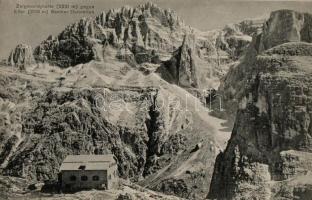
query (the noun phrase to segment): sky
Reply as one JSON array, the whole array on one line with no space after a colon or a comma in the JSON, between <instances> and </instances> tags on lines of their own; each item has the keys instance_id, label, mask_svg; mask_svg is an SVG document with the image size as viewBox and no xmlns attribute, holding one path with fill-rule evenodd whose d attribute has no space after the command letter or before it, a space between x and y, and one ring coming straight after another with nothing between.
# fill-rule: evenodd
<instances>
[{"instance_id":1,"label":"sky","mask_svg":"<svg viewBox=\"0 0 312 200\"><path fill-rule=\"evenodd\" d=\"M112 8L118 8L124 5L128 5L133 7L148 2L145 0L0 0L0 58L6 58L14 47L20 43L30 44L33 48L50 35L56 35L62 31L67 25L83 17L89 15L83 14L34 14L30 15L26 14L14 14L17 4L24 5L44 5L51 4L55 6L60 3L73 5L73 4L94 6L94 13L89 16L94 16L98 14L102 11L106 11ZM186 24L203 31L222 28L227 24L239 22L245 19L257 18L261 17L268 16L271 11L281 9L291 9L304 12L312 12L312 0L286 1L277 0L273 1L266 0L262 1L250 0L189 0L149 0L162 8L169 8L176 11L179 16L183 19Z\"/></svg>"}]
</instances>

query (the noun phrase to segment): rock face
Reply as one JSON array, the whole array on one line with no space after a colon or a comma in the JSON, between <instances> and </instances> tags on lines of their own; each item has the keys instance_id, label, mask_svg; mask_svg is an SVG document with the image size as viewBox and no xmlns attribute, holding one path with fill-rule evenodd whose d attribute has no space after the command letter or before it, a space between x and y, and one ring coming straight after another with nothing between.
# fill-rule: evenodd
<instances>
[{"instance_id":1,"label":"rock face","mask_svg":"<svg viewBox=\"0 0 312 200\"><path fill-rule=\"evenodd\" d=\"M178 79L178 84L182 86L190 86L197 87L197 78L196 73L195 54L195 36L193 35L186 35L184 38L182 45L180 48L180 50L178 58Z\"/></svg>"},{"instance_id":2,"label":"rock face","mask_svg":"<svg viewBox=\"0 0 312 200\"><path fill-rule=\"evenodd\" d=\"M177 85L184 87L197 87L198 85L198 81L196 73L196 63L195 59L196 53L195 44L196 46L195 40L195 36L193 35L185 35L183 42L181 47L176 51L171 59L165 63L165 66L168 71Z\"/></svg>"},{"instance_id":3,"label":"rock face","mask_svg":"<svg viewBox=\"0 0 312 200\"><path fill-rule=\"evenodd\" d=\"M8 62L8 64L12 66L16 66L22 69L23 69L28 65L34 64L35 62L33 55L33 51L31 46L24 44L19 44L11 52L7 62Z\"/></svg>"},{"instance_id":4,"label":"rock face","mask_svg":"<svg viewBox=\"0 0 312 200\"><path fill-rule=\"evenodd\" d=\"M228 104L236 102L238 111L231 138L224 152L220 153L217 158L208 198L219 199L308 199L312 191L311 173L312 161L311 106L311 70L310 63L312 59L312 44L301 41L312 42L305 36L304 29L294 29L298 24L293 22L300 18L302 27L308 26L311 15L282 10L273 12L263 28L263 32L254 38L245 58L241 63L231 69L224 81L221 88Z\"/></svg>"},{"instance_id":5,"label":"rock face","mask_svg":"<svg viewBox=\"0 0 312 200\"><path fill-rule=\"evenodd\" d=\"M270 18L264 25L263 33L261 37L262 44L259 48L261 50L265 50L280 44L287 42L296 42L300 41L305 42L312 42L312 31L311 33L312 25L312 21L311 14L305 13L301 13L289 10L280 11L272 12Z\"/></svg>"}]
</instances>

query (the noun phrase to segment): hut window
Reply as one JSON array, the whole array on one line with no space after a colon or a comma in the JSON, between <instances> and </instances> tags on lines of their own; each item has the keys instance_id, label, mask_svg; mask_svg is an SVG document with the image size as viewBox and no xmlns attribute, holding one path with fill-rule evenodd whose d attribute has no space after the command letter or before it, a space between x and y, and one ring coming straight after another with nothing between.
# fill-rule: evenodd
<instances>
[{"instance_id":1,"label":"hut window","mask_svg":"<svg viewBox=\"0 0 312 200\"><path fill-rule=\"evenodd\" d=\"M72 175L71 177L70 175L70 181L76 181L76 176Z\"/></svg>"},{"instance_id":2,"label":"hut window","mask_svg":"<svg viewBox=\"0 0 312 200\"><path fill-rule=\"evenodd\" d=\"M88 177L86 176L81 176L81 180L83 181L87 181L88 179Z\"/></svg>"},{"instance_id":3,"label":"hut window","mask_svg":"<svg viewBox=\"0 0 312 200\"><path fill-rule=\"evenodd\" d=\"M93 181L99 181L99 176L94 176L92 177Z\"/></svg>"}]
</instances>

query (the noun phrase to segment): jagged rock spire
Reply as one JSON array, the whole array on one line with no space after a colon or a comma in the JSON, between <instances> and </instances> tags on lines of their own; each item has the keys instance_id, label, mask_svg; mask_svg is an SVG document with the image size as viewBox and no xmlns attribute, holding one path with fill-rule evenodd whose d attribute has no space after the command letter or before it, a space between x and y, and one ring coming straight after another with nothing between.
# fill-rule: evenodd
<instances>
[{"instance_id":1,"label":"jagged rock spire","mask_svg":"<svg viewBox=\"0 0 312 200\"><path fill-rule=\"evenodd\" d=\"M8 59L8 64L12 66L16 66L21 68L24 69L26 65L30 65L35 63L35 60L34 60L32 47L30 45L22 44L18 44L12 51Z\"/></svg>"}]
</instances>

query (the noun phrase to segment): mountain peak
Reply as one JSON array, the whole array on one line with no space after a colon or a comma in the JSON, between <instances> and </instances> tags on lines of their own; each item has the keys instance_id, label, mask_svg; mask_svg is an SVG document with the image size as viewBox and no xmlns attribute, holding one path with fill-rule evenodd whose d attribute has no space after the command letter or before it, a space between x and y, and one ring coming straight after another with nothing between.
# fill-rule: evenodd
<instances>
[{"instance_id":1,"label":"mountain peak","mask_svg":"<svg viewBox=\"0 0 312 200\"><path fill-rule=\"evenodd\" d=\"M36 58L42 61L48 61L60 66L65 67L87 62L91 60L97 55L104 54L96 51L95 46L101 46L108 43L118 49L126 44L132 52L141 53L145 54L153 49L159 52L169 52L179 47L183 39L183 35L187 31L182 20L178 17L174 11L163 9L152 3L145 3L134 8L129 6L125 6L115 9L110 9L107 13L103 12L94 18L83 18L76 22L67 26L64 31L59 34L55 40L45 40L36 48L35 53Z\"/></svg>"}]
</instances>

